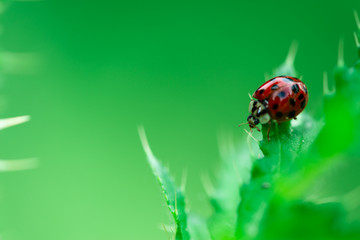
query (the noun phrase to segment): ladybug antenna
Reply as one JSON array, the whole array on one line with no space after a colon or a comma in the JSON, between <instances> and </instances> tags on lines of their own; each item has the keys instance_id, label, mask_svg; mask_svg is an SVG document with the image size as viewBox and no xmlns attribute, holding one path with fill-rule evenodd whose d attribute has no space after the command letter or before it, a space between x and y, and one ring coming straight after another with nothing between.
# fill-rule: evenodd
<instances>
[{"instance_id":1,"label":"ladybug antenna","mask_svg":"<svg viewBox=\"0 0 360 240\"><path fill-rule=\"evenodd\" d=\"M254 100L253 99L250 93L248 93L248 95L250 99L250 100Z\"/></svg>"},{"instance_id":2,"label":"ladybug antenna","mask_svg":"<svg viewBox=\"0 0 360 240\"><path fill-rule=\"evenodd\" d=\"M239 127L243 125L249 124L249 122L244 122L246 123L242 123L237 126Z\"/></svg>"}]
</instances>

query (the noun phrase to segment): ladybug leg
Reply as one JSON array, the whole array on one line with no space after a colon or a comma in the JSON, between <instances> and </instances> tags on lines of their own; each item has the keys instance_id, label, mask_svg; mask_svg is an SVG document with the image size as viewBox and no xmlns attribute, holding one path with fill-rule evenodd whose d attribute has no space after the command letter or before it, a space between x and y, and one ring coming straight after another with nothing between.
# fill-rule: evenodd
<instances>
[{"instance_id":1,"label":"ladybug leg","mask_svg":"<svg viewBox=\"0 0 360 240\"><path fill-rule=\"evenodd\" d=\"M269 142L270 140L269 135L271 127L271 122L269 122L269 127L267 131L267 138Z\"/></svg>"},{"instance_id":2,"label":"ladybug leg","mask_svg":"<svg viewBox=\"0 0 360 240\"><path fill-rule=\"evenodd\" d=\"M253 132L253 128L256 128L260 133L260 129L256 126L255 126L251 128L250 127L251 134Z\"/></svg>"}]
</instances>

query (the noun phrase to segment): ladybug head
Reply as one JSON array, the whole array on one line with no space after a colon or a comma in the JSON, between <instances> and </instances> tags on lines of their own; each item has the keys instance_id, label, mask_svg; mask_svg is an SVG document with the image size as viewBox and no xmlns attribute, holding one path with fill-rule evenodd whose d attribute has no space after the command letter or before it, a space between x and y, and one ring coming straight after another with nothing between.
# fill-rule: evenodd
<instances>
[{"instance_id":1,"label":"ladybug head","mask_svg":"<svg viewBox=\"0 0 360 240\"><path fill-rule=\"evenodd\" d=\"M258 122L260 122L258 118L256 118L252 115L250 114L247 119L247 123L248 123L250 128L256 128L260 131L258 127L256 125L260 123Z\"/></svg>"},{"instance_id":2,"label":"ladybug head","mask_svg":"<svg viewBox=\"0 0 360 240\"><path fill-rule=\"evenodd\" d=\"M259 130L256 126L256 125L260 123L263 124L268 123L271 119L271 118L268 112L268 104L266 100L262 101L262 102L255 100L251 100L249 106L249 110L250 114L247 119L250 128L256 128Z\"/></svg>"}]
</instances>

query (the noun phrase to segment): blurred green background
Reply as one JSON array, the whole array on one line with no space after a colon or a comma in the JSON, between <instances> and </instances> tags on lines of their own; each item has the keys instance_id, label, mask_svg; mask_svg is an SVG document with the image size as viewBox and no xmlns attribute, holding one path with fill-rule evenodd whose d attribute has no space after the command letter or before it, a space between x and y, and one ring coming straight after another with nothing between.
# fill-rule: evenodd
<instances>
[{"instance_id":1,"label":"blurred green background","mask_svg":"<svg viewBox=\"0 0 360 240\"><path fill-rule=\"evenodd\" d=\"M13 240L144 239L168 239L161 229L161 224L171 222L159 187L148 165L137 134L137 126L143 123L155 155L167 163L179 183L184 169L188 171L187 190L191 209L206 214L210 211L200 179L201 173L214 171L219 161L218 136L222 133L230 134L237 140L244 138L246 133L236 125L246 120L249 95L265 80L263 76L284 61L292 40L300 43L295 65L311 93L307 111L321 116L322 75L324 70L331 73L336 64L339 38L345 38L345 61L351 65L356 55L353 33L356 29L353 13L354 9L360 10L360 1L254 1L93 1L49 1L39 2L12 2L1 15L2 33L0 42L1 50L6 52L39 54L43 61L31 74L16 67L2 75L0 118L29 114L33 117L29 123L2 131L0 141L1 159L36 157L40 159L40 167L34 170L0 173L0 238Z\"/></svg>"}]
</instances>

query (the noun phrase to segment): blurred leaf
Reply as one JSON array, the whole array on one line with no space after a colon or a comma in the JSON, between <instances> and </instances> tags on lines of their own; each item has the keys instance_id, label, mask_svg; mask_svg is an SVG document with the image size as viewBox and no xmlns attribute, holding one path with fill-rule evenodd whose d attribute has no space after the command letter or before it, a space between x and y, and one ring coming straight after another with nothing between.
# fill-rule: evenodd
<instances>
[{"instance_id":1,"label":"blurred leaf","mask_svg":"<svg viewBox=\"0 0 360 240\"><path fill-rule=\"evenodd\" d=\"M205 219L204 219L201 217L192 213L193 214L188 214L188 230L191 237L191 240L208 240L212 239L208 230L207 225Z\"/></svg>"},{"instance_id":2,"label":"blurred leaf","mask_svg":"<svg viewBox=\"0 0 360 240\"><path fill-rule=\"evenodd\" d=\"M146 153L148 161L151 167L153 172L157 179L161 187L165 197L167 204L176 224L176 240L189 240L190 236L187 229L187 215L185 207L185 200L184 195L180 188L176 187L176 186L167 169L161 165L161 163L156 159L151 150L148 143L143 127L139 127L139 133L145 153Z\"/></svg>"},{"instance_id":3,"label":"blurred leaf","mask_svg":"<svg viewBox=\"0 0 360 240\"><path fill-rule=\"evenodd\" d=\"M264 239L295 239L293 240L307 239L359 239L359 231L348 230L341 228L345 220L345 210L342 204L334 202L319 204L315 204L310 202L294 201L290 201L278 197L273 200L270 205L267 217L264 220L265 223L260 235L259 238Z\"/></svg>"},{"instance_id":4,"label":"blurred leaf","mask_svg":"<svg viewBox=\"0 0 360 240\"><path fill-rule=\"evenodd\" d=\"M21 124L26 122L30 120L30 116L20 116L18 117L8 118L4 119L0 119L0 130Z\"/></svg>"},{"instance_id":5,"label":"blurred leaf","mask_svg":"<svg viewBox=\"0 0 360 240\"><path fill-rule=\"evenodd\" d=\"M338 160L333 156L341 155L350 157L354 155L352 148L358 149L360 141L360 128L358 124L360 121L360 63L359 59L351 68L346 67L343 61L339 61L341 64L337 66L334 72L334 77L336 89L334 92L325 91L324 100L324 106L325 124L311 149L311 154L304 157L297 161L299 165L307 166L301 171L286 180L287 186L283 191L288 197L299 197L317 181L319 177L338 164Z\"/></svg>"},{"instance_id":6,"label":"blurred leaf","mask_svg":"<svg viewBox=\"0 0 360 240\"><path fill-rule=\"evenodd\" d=\"M307 151L319 132L323 126L322 122L316 121L305 113L302 113L297 120L292 120L293 124L286 122L280 124L274 123L263 125L262 130L263 139L259 145L264 157L255 161L252 171L250 183L243 186L241 190L241 201L238 210L238 218L236 232L236 236L241 239L254 239L259 233L261 223L266 216L270 202L274 195L277 189L277 185L282 175L287 175L296 169L295 159L300 155ZM296 73L293 64L297 46L292 45L289 52L287 59L283 65L274 71L274 75L292 75ZM268 127L271 127L270 136L270 141L267 140L267 133Z\"/></svg>"},{"instance_id":7,"label":"blurred leaf","mask_svg":"<svg viewBox=\"0 0 360 240\"><path fill-rule=\"evenodd\" d=\"M326 121L326 125L320 135L318 143L320 154L325 157L332 156L346 150L355 145L359 142L359 136L360 128L358 124L360 120L360 61L350 68L343 66L338 66L335 70L334 76L336 88L335 93L325 95L324 102L324 110ZM333 141L328 141L328 139L333 139Z\"/></svg>"},{"instance_id":8,"label":"blurred leaf","mask_svg":"<svg viewBox=\"0 0 360 240\"><path fill-rule=\"evenodd\" d=\"M235 228L237 215L236 212L240 198L238 191L240 186L249 181L252 164L252 160L247 149L240 149L234 146L234 144L230 138L223 137L220 142L221 165L218 172L217 179L217 183L214 192L210 194L211 202L214 212L208 221L209 228L213 239L234 239Z\"/></svg>"},{"instance_id":9,"label":"blurred leaf","mask_svg":"<svg viewBox=\"0 0 360 240\"><path fill-rule=\"evenodd\" d=\"M293 41L289 49L288 54L284 62L279 66L273 70L273 77L284 75L292 76L295 77L299 77L297 72L294 67L294 63L298 48L298 43L295 41Z\"/></svg>"},{"instance_id":10,"label":"blurred leaf","mask_svg":"<svg viewBox=\"0 0 360 240\"><path fill-rule=\"evenodd\" d=\"M32 169L38 167L38 160L35 158L30 158L28 159L9 160L0 160L0 171L15 171Z\"/></svg>"},{"instance_id":11,"label":"blurred leaf","mask_svg":"<svg viewBox=\"0 0 360 240\"><path fill-rule=\"evenodd\" d=\"M262 134L263 140L259 142L259 147L264 155L253 160L243 148L235 148L232 143L226 142L222 147L222 164L219 172L218 183L215 187L210 186L208 192L214 211L208 221L209 233L203 220L196 216L189 218L190 231L195 240L210 239L210 235L213 240L286 239L360 239L359 222L359 187L340 197L329 198L325 201L309 197L309 188L317 182L324 173L333 167L337 166L333 156L338 155L348 156L355 152L351 148L356 148L360 142L360 128L358 124L360 120L360 60L351 68L346 67L343 60L343 54L339 50L338 66L334 73L336 92L324 91L324 119L316 120L305 112L298 116L297 119L279 124L275 123L267 124L262 126ZM285 62L273 72L273 76L286 75L299 77L293 65L297 49L297 44L293 43ZM270 141L267 140L267 128L271 126L270 135ZM324 89L328 90L328 83L324 81ZM355 36L359 36L360 30ZM360 46L357 40L359 50Z\"/></svg>"},{"instance_id":12,"label":"blurred leaf","mask_svg":"<svg viewBox=\"0 0 360 240\"><path fill-rule=\"evenodd\" d=\"M266 213L268 205L274 195L274 191L277 190L277 186L278 182L282 182L280 178L282 174L286 175L295 170L293 164L295 159L300 155L307 151L310 145L314 140L317 134L321 129L323 123L315 121L308 116L304 117L307 120L295 127L290 127L290 123L283 123L280 125L273 123L271 127L275 128L275 132L270 141L264 140L261 142L260 147L264 154L264 158L258 159L254 164L252 172L252 177L250 183L244 186L241 191L242 200L238 210L237 235L239 238L250 237L250 239L257 236L261 222ZM267 129L263 129L263 136L266 140Z\"/></svg>"},{"instance_id":13,"label":"blurred leaf","mask_svg":"<svg viewBox=\"0 0 360 240\"><path fill-rule=\"evenodd\" d=\"M0 56L0 60L1 72L6 74L23 75L31 75L37 73L38 73L41 68L41 67L43 60L41 55L37 53L19 53L2 51Z\"/></svg>"}]
</instances>

